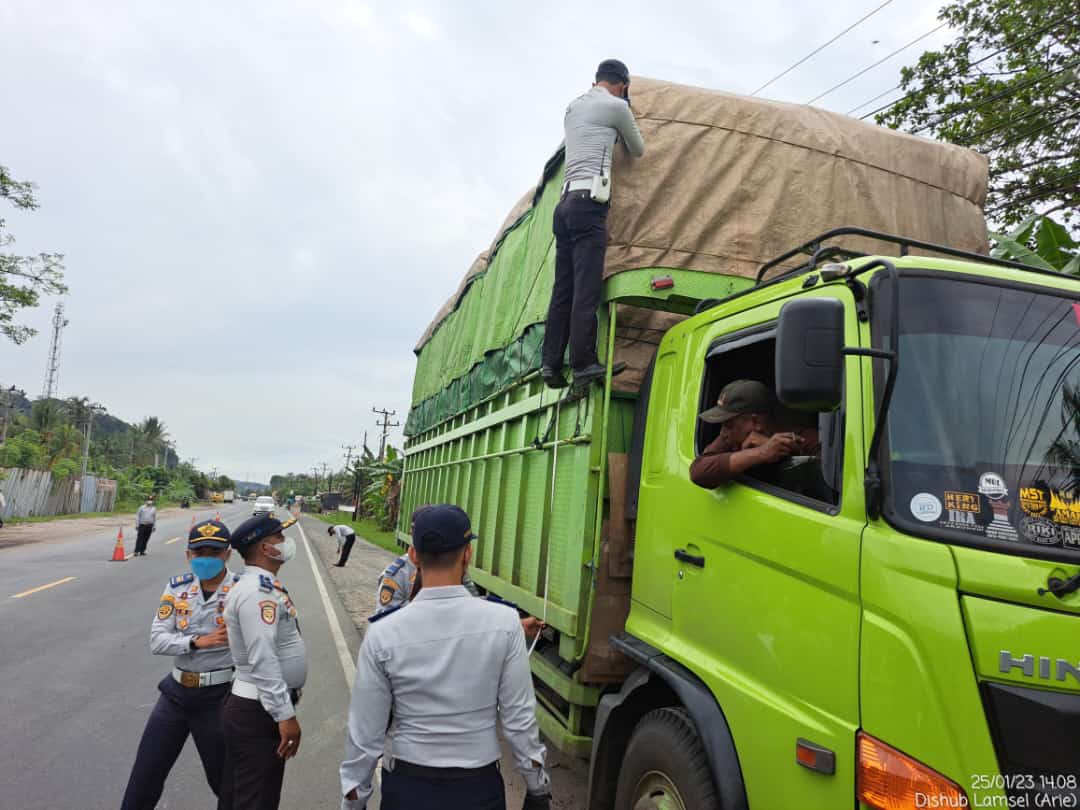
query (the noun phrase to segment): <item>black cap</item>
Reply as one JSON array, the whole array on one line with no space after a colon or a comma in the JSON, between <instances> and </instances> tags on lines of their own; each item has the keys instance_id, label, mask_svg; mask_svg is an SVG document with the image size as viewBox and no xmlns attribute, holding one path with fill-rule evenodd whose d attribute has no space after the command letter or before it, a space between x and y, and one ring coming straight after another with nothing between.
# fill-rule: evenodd
<instances>
[{"instance_id":1,"label":"black cap","mask_svg":"<svg viewBox=\"0 0 1080 810\"><path fill-rule=\"evenodd\" d=\"M615 59L606 59L598 65L595 80L599 82L609 77L615 78L621 83L630 84L630 76L628 68L622 61Z\"/></svg>"},{"instance_id":2,"label":"black cap","mask_svg":"<svg viewBox=\"0 0 1080 810\"><path fill-rule=\"evenodd\" d=\"M756 380L737 380L725 385L719 396L716 406L701 413L699 418L708 423L721 424L736 416L744 414L772 414L775 404L775 398L767 386Z\"/></svg>"},{"instance_id":3,"label":"black cap","mask_svg":"<svg viewBox=\"0 0 1080 810\"><path fill-rule=\"evenodd\" d=\"M240 549L263 539L280 533L286 528L296 523L296 518L292 517L283 522L273 517L266 515L259 515L248 519L241 524L232 535L231 543L234 548Z\"/></svg>"},{"instance_id":4,"label":"black cap","mask_svg":"<svg viewBox=\"0 0 1080 810\"><path fill-rule=\"evenodd\" d=\"M206 520L193 525L189 533L188 549L195 549L205 547L212 547L222 550L228 548L230 544L230 532L225 524L216 520Z\"/></svg>"},{"instance_id":5,"label":"black cap","mask_svg":"<svg viewBox=\"0 0 1080 810\"><path fill-rule=\"evenodd\" d=\"M416 514L412 534L414 547L418 553L453 551L466 545L477 536L472 531L468 515L459 507L448 504L438 504L425 509Z\"/></svg>"}]
</instances>

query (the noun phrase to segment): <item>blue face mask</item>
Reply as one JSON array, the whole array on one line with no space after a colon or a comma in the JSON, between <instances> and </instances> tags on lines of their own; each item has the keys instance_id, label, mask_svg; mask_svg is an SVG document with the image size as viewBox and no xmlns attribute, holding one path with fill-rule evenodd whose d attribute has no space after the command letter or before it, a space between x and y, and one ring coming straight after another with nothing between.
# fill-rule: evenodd
<instances>
[{"instance_id":1,"label":"blue face mask","mask_svg":"<svg viewBox=\"0 0 1080 810\"><path fill-rule=\"evenodd\" d=\"M221 558L215 557L193 557L190 561L190 566L193 572L198 579L203 580L211 579L221 573L224 568L224 562Z\"/></svg>"}]
</instances>

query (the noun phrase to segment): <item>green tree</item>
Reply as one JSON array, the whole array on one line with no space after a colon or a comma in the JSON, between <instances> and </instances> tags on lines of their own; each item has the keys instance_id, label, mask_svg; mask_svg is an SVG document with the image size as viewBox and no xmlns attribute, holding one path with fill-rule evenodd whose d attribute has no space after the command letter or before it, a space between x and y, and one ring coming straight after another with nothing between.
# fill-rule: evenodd
<instances>
[{"instance_id":1,"label":"green tree","mask_svg":"<svg viewBox=\"0 0 1080 810\"><path fill-rule=\"evenodd\" d=\"M42 253L31 256L20 256L6 250L14 241L14 237L5 231L5 221L0 217L0 333L16 344L20 344L35 334L36 330L14 322L19 310L38 306L41 295L58 295L68 290L63 283L63 255L55 253ZM34 194L35 184L15 180L6 167L0 165L0 198L8 201L18 210L32 211L39 207Z\"/></svg>"},{"instance_id":2,"label":"green tree","mask_svg":"<svg viewBox=\"0 0 1080 810\"><path fill-rule=\"evenodd\" d=\"M1025 220L1006 234L991 233L990 238L996 244L990 253L994 256L1021 262L1038 268L1056 270L1080 276L1080 243L1070 235L1066 228L1048 217L1034 216Z\"/></svg>"},{"instance_id":3,"label":"green tree","mask_svg":"<svg viewBox=\"0 0 1080 810\"><path fill-rule=\"evenodd\" d=\"M960 35L943 49L924 53L916 64L902 69L900 87L906 92L902 99L876 115L878 123L969 147L990 157L990 181L986 211L992 221L1012 226L1035 214L1059 213L1068 228L1080 226L1077 204L1080 200L1080 35L1075 0L957 0L942 8L938 16Z\"/></svg>"}]
</instances>

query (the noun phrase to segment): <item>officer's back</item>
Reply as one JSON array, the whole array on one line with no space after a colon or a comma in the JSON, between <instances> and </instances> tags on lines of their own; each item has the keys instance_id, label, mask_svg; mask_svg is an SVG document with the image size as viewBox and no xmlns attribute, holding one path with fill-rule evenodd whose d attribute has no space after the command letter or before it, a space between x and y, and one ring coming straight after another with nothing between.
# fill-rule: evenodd
<instances>
[{"instance_id":1,"label":"officer's back","mask_svg":"<svg viewBox=\"0 0 1080 810\"><path fill-rule=\"evenodd\" d=\"M459 508L443 504L427 510L415 520L410 560L418 562L425 585L408 605L383 612L372 620L358 657L341 779L346 808L363 807L370 795L378 758L383 757L381 810L505 810L497 723L512 752L516 767L526 780L530 808L546 808L549 803L548 780L535 715L535 703L524 635L515 609L473 598L461 582L470 561L472 534L468 518Z\"/></svg>"}]
</instances>

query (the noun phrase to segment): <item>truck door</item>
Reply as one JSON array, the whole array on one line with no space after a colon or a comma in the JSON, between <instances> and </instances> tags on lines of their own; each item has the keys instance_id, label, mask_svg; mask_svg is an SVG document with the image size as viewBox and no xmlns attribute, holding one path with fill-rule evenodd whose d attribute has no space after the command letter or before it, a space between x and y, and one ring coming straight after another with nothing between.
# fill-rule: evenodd
<instances>
[{"instance_id":1,"label":"truck door","mask_svg":"<svg viewBox=\"0 0 1080 810\"><path fill-rule=\"evenodd\" d=\"M862 397L856 360L847 360L845 405L837 412L806 416L780 410L774 427L810 437L817 428L822 447L765 469L755 468L712 490L691 483L687 468L718 430L696 416L716 404L720 388L737 379L759 380L774 391L775 327L782 300L701 327L686 340L680 406L685 413L675 427L680 471L668 554L672 580L672 632L685 663L705 678L716 695L732 729L752 807L834 808L852 805L854 777L853 743L858 725L859 545L865 517L862 489ZM835 772L827 775L796 763L796 741L804 740L835 753ZM815 293L840 299L845 307L845 341L850 347L860 343L854 302L847 289L830 286Z\"/></svg>"}]
</instances>

